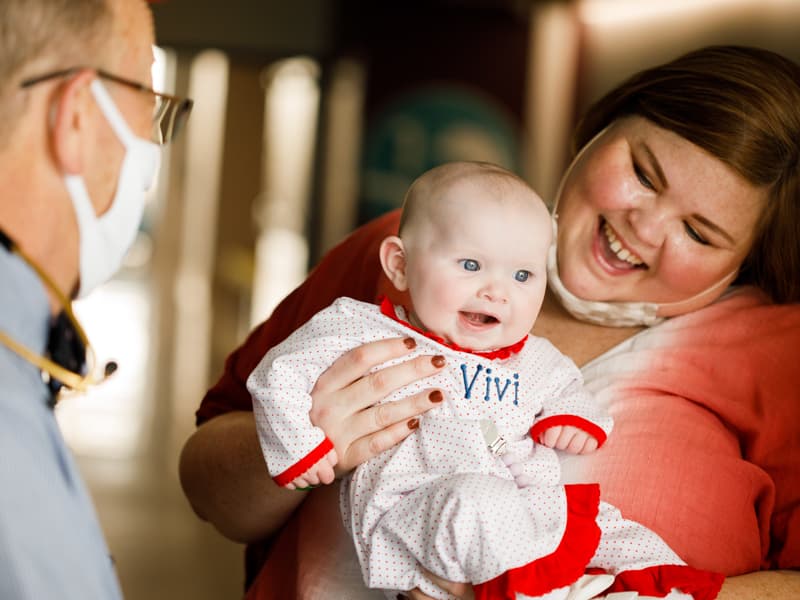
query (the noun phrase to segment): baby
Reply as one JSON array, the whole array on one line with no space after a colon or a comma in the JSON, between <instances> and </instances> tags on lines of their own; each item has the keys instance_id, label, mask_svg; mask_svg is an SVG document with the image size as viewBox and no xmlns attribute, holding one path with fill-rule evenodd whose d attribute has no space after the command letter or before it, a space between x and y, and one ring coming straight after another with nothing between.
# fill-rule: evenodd
<instances>
[{"instance_id":1,"label":"baby","mask_svg":"<svg viewBox=\"0 0 800 600\"><path fill-rule=\"evenodd\" d=\"M341 509L345 526L353 538L366 584L395 599L397 592L417 587L434 598L450 597L426 577L424 568L446 580L472 582L477 599L514 599L519 597L588 598L605 588L680 598L714 598L722 577L687 567L659 537L600 500L597 484L560 485L559 450L575 453L593 452L604 443L613 423L583 388L579 369L546 340L529 334L543 302L546 286L546 259L552 236L551 218L543 202L523 180L505 169L487 163L455 162L436 167L415 180L406 195L399 235L386 238L380 248L381 265L396 289L409 295L409 306L395 306L385 298L380 306L340 298L266 355L248 379L262 448L271 475L278 484L293 490L331 481L337 458L331 442L310 422L311 390L320 374L342 353L370 341L392 337L410 337L412 350L402 361L424 353L438 355L448 365L435 376L401 389L384 401L389 402L432 386L444 392L444 401L420 420L419 428L403 442L363 464L342 482ZM610 575L585 579L586 568Z\"/></svg>"}]
</instances>

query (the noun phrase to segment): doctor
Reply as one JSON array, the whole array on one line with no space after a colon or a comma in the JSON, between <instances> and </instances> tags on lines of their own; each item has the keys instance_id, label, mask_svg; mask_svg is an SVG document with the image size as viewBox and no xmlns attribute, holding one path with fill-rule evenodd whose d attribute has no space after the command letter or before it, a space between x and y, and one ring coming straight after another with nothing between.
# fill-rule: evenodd
<instances>
[{"instance_id":1,"label":"doctor","mask_svg":"<svg viewBox=\"0 0 800 600\"><path fill-rule=\"evenodd\" d=\"M134 238L142 216L145 195L157 170L161 146L169 141L189 113L192 102L153 92L150 72L154 39L151 13L143 0L4 0L0 6L0 302L0 578L0 598L112 599L122 597L113 565L87 491L57 427L52 409L61 386L81 390L104 377L86 366L87 341L70 308L71 299L86 294L113 275Z\"/></svg>"}]
</instances>

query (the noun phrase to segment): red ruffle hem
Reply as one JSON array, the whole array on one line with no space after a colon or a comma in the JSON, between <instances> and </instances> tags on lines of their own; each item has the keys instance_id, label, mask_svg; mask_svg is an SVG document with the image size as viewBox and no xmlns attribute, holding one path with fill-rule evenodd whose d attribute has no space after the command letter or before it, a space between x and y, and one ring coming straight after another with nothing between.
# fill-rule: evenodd
<instances>
[{"instance_id":1,"label":"red ruffle hem","mask_svg":"<svg viewBox=\"0 0 800 600\"><path fill-rule=\"evenodd\" d=\"M696 569L687 565L661 565L638 570L620 572L615 577L615 582L603 593L610 594L614 592L635 591L642 595L658 597L665 597L674 589L690 595L696 600L712 600L716 598L724 580L724 575L718 573Z\"/></svg>"},{"instance_id":2,"label":"red ruffle hem","mask_svg":"<svg viewBox=\"0 0 800 600\"><path fill-rule=\"evenodd\" d=\"M488 581L474 585L475 600L515 600L517 592L531 596L540 596L552 590L572 584L583 575L598 546L601 533L596 521L599 508L600 493L598 484L577 484L564 486L567 502L567 521L564 535L559 545L553 553L535 560L523 566L511 569Z\"/></svg>"}]
</instances>

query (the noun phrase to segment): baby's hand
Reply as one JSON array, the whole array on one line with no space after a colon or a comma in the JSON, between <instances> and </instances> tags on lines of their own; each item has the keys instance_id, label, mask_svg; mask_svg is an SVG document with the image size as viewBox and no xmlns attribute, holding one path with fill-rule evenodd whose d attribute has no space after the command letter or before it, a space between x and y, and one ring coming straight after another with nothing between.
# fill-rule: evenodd
<instances>
[{"instance_id":1,"label":"baby's hand","mask_svg":"<svg viewBox=\"0 0 800 600\"><path fill-rule=\"evenodd\" d=\"M541 444L554 449L563 450L575 454L587 454L593 452L597 449L598 445L597 439L583 430L573 426L566 425L550 427L541 433L538 440Z\"/></svg>"},{"instance_id":2,"label":"baby's hand","mask_svg":"<svg viewBox=\"0 0 800 600\"><path fill-rule=\"evenodd\" d=\"M300 476L296 478L291 482L285 485L286 488L291 490L307 488L321 484L329 484L333 482L335 477L334 468L338 461L337 452L333 449Z\"/></svg>"}]
</instances>

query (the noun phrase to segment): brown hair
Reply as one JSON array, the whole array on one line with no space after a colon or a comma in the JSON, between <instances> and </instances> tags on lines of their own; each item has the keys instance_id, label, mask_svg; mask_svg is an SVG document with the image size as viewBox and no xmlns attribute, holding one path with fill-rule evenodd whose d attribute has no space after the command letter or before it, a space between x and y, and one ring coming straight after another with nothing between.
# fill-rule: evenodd
<instances>
[{"instance_id":1,"label":"brown hair","mask_svg":"<svg viewBox=\"0 0 800 600\"><path fill-rule=\"evenodd\" d=\"M25 67L40 62L42 69L52 70L84 65L93 66L92 57L96 56L110 35L112 20L112 9L108 0L1 0L0 5L0 143L4 140L23 105L11 101L23 75L36 76L44 73L25 73Z\"/></svg>"},{"instance_id":2,"label":"brown hair","mask_svg":"<svg viewBox=\"0 0 800 600\"><path fill-rule=\"evenodd\" d=\"M743 263L736 283L757 285L777 303L800 302L800 110L800 66L780 55L759 48L732 46L711 46L688 53L672 61L636 74L592 105L578 125L573 140L573 152L577 151L615 119L628 115L641 115L657 125L678 134L723 162L753 185L766 187L769 193L766 207L757 226L753 247Z\"/></svg>"}]
</instances>

